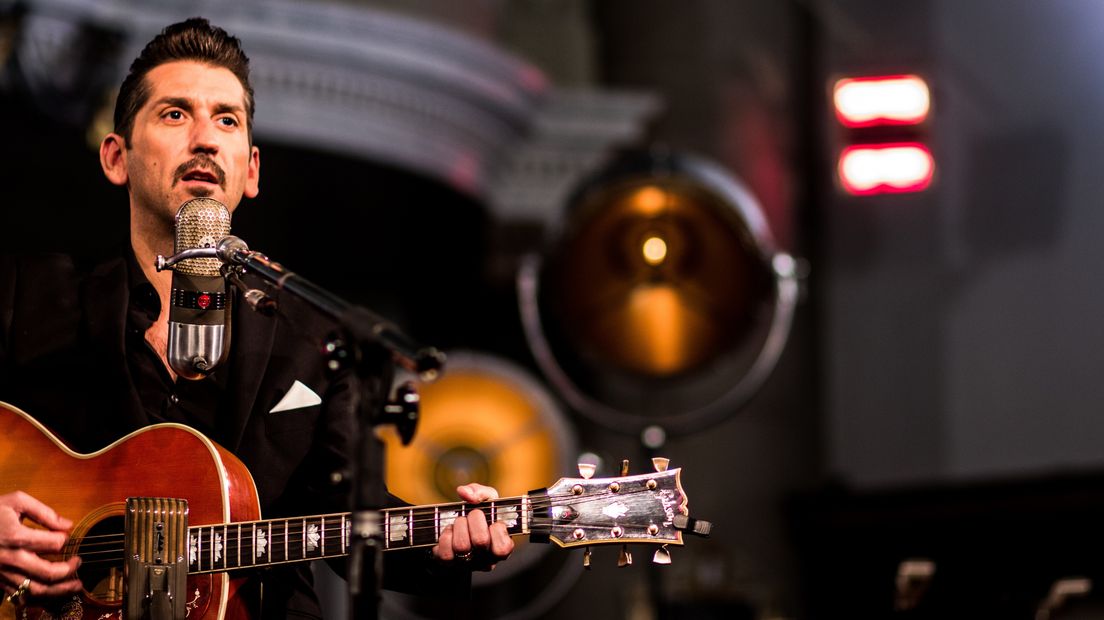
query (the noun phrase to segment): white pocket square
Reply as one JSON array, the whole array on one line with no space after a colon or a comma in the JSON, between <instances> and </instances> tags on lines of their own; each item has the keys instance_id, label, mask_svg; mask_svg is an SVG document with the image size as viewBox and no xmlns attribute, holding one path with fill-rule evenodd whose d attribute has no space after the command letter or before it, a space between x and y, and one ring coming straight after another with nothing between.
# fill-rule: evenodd
<instances>
[{"instance_id":1,"label":"white pocket square","mask_svg":"<svg viewBox=\"0 0 1104 620\"><path fill-rule=\"evenodd\" d=\"M321 397L304 384L296 380L288 391L280 401L271 409L269 413L276 413L316 405L321 403Z\"/></svg>"}]
</instances>

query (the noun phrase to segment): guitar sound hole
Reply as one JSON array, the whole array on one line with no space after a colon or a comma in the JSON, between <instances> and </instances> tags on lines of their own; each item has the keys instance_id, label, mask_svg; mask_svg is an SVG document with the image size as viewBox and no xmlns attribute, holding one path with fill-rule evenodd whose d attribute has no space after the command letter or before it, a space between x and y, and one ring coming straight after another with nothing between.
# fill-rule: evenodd
<instances>
[{"instance_id":1,"label":"guitar sound hole","mask_svg":"<svg viewBox=\"0 0 1104 620\"><path fill-rule=\"evenodd\" d=\"M123 547L124 516L109 516L93 525L80 541L77 552L83 561L77 572L84 588L92 599L105 603L122 603L125 587Z\"/></svg>"}]
</instances>

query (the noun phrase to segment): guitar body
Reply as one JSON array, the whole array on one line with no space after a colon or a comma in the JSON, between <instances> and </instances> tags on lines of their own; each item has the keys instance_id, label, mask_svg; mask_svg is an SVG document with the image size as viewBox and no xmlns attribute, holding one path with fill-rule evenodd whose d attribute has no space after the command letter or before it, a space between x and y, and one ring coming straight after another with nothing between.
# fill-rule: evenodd
<instances>
[{"instance_id":1,"label":"guitar body","mask_svg":"<svg viewBox=\"0 0 1104 620\"><path fill-rule=\"evenodd\" d=\"M155 425L133 433L92 454L77 454L23 411L0 402L0 496L21 489L75 522L72 539L63 557L79 553L85 560L78 571L86 590L51 609L20 609L19 618L125 619L122 595L124 589L122 536L125 499L129 497L183 498L189 501L189 523L193 525L213 524L260 519L260 510L254 483L247 469L236 457L188 427L172 424ZM259 599L248 581L223 573L191 575L187 580L188 620L255 617ZM101 562L88 559L97 555L108 536L117 542ZM0 618L11 618L12 606L4 604L0 610Z\"/></svg>"}]
</instances>

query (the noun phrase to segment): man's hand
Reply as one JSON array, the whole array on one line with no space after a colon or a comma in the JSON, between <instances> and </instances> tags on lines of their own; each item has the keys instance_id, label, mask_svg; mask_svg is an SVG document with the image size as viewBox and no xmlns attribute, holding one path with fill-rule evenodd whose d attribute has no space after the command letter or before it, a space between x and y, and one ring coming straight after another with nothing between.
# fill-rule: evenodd
<instances>
[{"instance_id":1,"label":"man's hand","mask_svg":"<svg viewBox=\"0 0 1104 620\"><path fill-rule=\"evenodd\" d=\"M445 527L442 531L437 545L433 547L433 555L442 562L469 562L473 570L492 570L496 563L509 557L514 548L514 544L507 531L506 524L499 522L488 525L486 517L481 510L474 510L462 518L457 518L453 524ZM497 490L487 486L472 483L457 488L458 495L465 502L475 504L499 498Z\"/></svg>"},{"instance_id":2,"label":"man's hand","mask_svg":"<svg viewBox=\"0 0 1104 620\"><path fill-rule=\"evenodd\" d=\"M24 492L18 491L0 497L0 583L6 596L15 593L32 597L57 596L80 591L81 583L75 574L81 560L77 557L72 557L65 561L51 561L41 557L39 553L58 553L64 548L72 523L56 514L54 510ZM29 519L46 528L42 530L24 525L24 519Z\"/></svg>"}]
</instances>

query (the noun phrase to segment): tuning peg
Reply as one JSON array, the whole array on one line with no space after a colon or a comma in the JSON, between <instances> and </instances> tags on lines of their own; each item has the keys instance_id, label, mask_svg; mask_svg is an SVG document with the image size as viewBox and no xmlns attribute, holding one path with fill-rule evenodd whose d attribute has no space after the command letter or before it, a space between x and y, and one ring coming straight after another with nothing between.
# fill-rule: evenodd
<instances>
[{"instance_id":1,"label":"tuning peg","mask_svg":"<svg viewBox=\"0 0 1104 620\"><path fill-rule=\"evenodd\" d=\"M622 460L620 475L623 477L629 475L629 460L627 459Z\"/></svg>"},{"instance_id":2,"label":"tuning peg","mask_svg":"<svg viewBox=\"0 0 1104 620\"><path fill-rule=\"evenodd\" d=\"M591 550L588 545L585 549L583 557L583 567L589 571L591 567Z\"/></svg>"},{"instance_id":3,"label":"tuning peg","mask_svg":"<svg viewBox=\"0 0 1104 620\"><path fill-rule=\"evenodd\" d=\"M581 477L585 479L590 479L594 474L596 470L596 465L589 463L578 463L578 470Z\"/></svg>"},{"instance_id":4,"label":"tuning peg","mask_svg":"<svg viewBox=\"0 0 1104 620\"><path fill-rule=\"evenodd\" d=\"M657 472L663 472L667 470L669 465L670 459L662 457L653 457L652 462L654 467Z\"/></svg>"},{"instance_id":5,"label":"tuning peg","mask_svg":"<svg viewBox=\"0 0 1104 620\"><path fill-rule=\"evenodd\" d=\"M632 558L631 553L627 550L627 545L623 545L619 556L618 565L620 567L624 567L632 564Z\"/></svg>"},{"instance_id":6,"label":"tuning peg","mask_svg":"<svg viewBox=\"0 0 1104 620\"><path fill-rule=\"evenodd\" d=\"M666 545L663 545L656 550L653 559L653 563L657 564L668 565L672 563L671 555Z\"/></svg>"}]
</instances>

